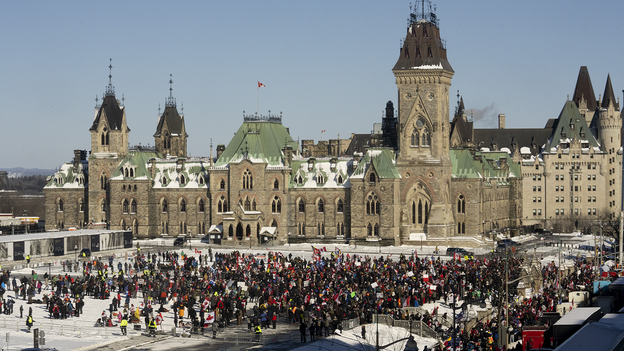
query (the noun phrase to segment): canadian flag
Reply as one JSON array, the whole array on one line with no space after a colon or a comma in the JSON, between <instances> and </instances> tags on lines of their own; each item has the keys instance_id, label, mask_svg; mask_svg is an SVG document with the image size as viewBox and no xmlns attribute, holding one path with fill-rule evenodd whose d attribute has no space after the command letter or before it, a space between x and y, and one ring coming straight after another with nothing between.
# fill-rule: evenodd
<instances>
[{"instance_id":1,"label":"canadian flag","mask_svg":"<svg viewBox=\"0 0 624 351\"><path fill-rule=\"evenodd\" d=\"M195 249L195 253L197 254L201 254L202 252L199 250Z\"/></svg>"},{"instance_id":2,"label":"canadian flag","mask_svg":"<svg viewBox=\"0 0 624 351\"><path fill-rule=\"evenodd\" d=\"M320 252L327 252L327 251L326 247L324 247L320 249Z\"/></svg>"},{"instance_id":3,"label":"canadian flag","mask_svg":"<svg viewBox=\"0 0 624 351\"><path fill-rule=\"evenodd\" d=\"M204 322L204 326L208 326L206 325L213 323L215 318L215 312L210 312L212 313L208 313Z\"/></svg>"},{"instance_id":4,"label":"canadian flag","mask_svg":"<svg viewBox=\"0 0 624 351\"><path fill-rule=\"evenodd\" d=\"M207 298L203 301L202 306L203 310L205 310L209 308L210 306L210 302Z\"/></svg>"},{"instance_id":5,"label":"canadian flag","mask_svg":"<svg viewBox=\"0 0 624 351\"><path fill-rule=\"evenodd\" d=\"M459 253L455 252L453 257L454 257L455 260L461 260L461 257Z\"/></svg>"},{"instance_id":6,"label":"canadian flag","mask_svg":"<svg viewBox=\"0 0 624 351\"><path fill-rule=\"evenodd\" d=\"M264 84L258 81L258 88L262 87L266 87Z\"/></svg>"},{"instance_id":7,"label":"canadian flag","mask_svg":"<svg viewBox=\"0 0 624 351\"><path fill-rule=\"evenodd\" d=\"M159 313L156 317L155 319L156 323L156 324L160 325L163 321L163 317L161 313Z\"/></svg>"}]
</instances>

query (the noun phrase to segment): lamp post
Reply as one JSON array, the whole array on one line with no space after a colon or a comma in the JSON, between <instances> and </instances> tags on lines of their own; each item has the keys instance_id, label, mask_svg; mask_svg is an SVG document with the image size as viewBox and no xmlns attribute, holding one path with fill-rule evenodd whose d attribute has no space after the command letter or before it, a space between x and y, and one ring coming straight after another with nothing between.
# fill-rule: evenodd
<instances>
[{"instance_id":1,"label":"lamp post","mask_svg":"<svg viewBox=\"0 0 624 351\"><path fill-rule=\"evenodd\" d=\"M78 247L75 243L74 247L75 255L75 262L77 262L77 251Z\"/></svg>"}]
</instances>

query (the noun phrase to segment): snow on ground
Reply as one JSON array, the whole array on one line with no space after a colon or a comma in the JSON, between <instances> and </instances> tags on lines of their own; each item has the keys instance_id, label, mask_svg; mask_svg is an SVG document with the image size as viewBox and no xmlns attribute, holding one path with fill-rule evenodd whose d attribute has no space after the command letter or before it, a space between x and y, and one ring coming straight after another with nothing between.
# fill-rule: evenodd
<instances>
[{"instance_id":1,"label":"snow on ground","mask_svg":"<svg viewBox=\"0 0 624 351\"><path fill-rule=\"evenodd\" d=\"M0 347L6 351L7 345L3 332L9 334L9 346L12 351L33 346L33 334L27 332L25 321L29 307L33 307L34 327L46 332L46 347L54 347L60 351L80 349L86 346L104 344L127 339L121 335L119 327L107 328L94 328L94 323L101 315L103 310L108 311L110 300L94 300L91 296L85 299L84 314L79 317L62 320L50 320L43 304L27 305L25 300L15 299L14 292L9 292L4 295L5 300L10 296L16 301L13 315L0 315ZM338 249L344 254L355 254L376 257L382 256L396 259L402 254L407 256L415 254L421 257L425 255L447 260L446 246L421 246L416 243L412 246L389 247L313 244L271 245L259 248L239 247L213 247L213 252L231 252L234 248L245 254L264 254L269 251L280 251L287 255L299 256L309 260L312 258L312 246L319 248L324 247L328 250L321 255L327 257ZM361 331L359 327L335 336L302 347L296 350L329 349L333 351L347 350L367 343L374 346L376 325L367 325L366 343L361 339ZM558 247L537 244L537 248L523 249L521 245L517 254L540 260L543 265L553 262L559 264ZM401 328L390 328L380 324L380 344L384 345L408 335L407 331ZM562 264L573 265L572 257L579 255L593 256L593 251L565 247L561 249ZM163 251L171 249L173 238L138 241L142 248L152 250L162 247ZM566 236L564 244L594 246L594 236L582 236L577 233ZM188 246L176 250L197 256L196 250L200 250L203 254L207 254L208 245L193 241L189 250ZM426 303L423 307L431 312L437 306L439 315L447 312L452 317L451 310L444 303ZM173 314L163 313L164 321L160 329L169 332L173 327ZM46 259L34 263L34 269L41 278L48 269ZM51 274L65 274L60 263L52 257L47 259L52 263L50 270ZM135 249L116 251L115 265L120 260L125 263L126 251L130 259ZM33 268L21 267L12 271L13 275L30 275ZM425 345L435 345L435 340L416 337L420 350ZM143 301L140 292L137 297L129 302L137 307ZM527 235L513 240L524 242L535 237ZM132 329L132 324L128 329L129 338L140 333ZM34 298L40 299L51 291L44 290ZM487 253L489 249L475 249L477 255ZM23 318L19 318L19 307L24 306ZM404 348L405 343L398 343L397 350ZM102 252L101 256L106 257L111 254ZM557 234L550 238L557 242ZM167 304L164 308L170 308L172 304ZM474 305L475 312L480 307ZM75 276L80 273L68 273Z\"/></svg>"}]
</instances>

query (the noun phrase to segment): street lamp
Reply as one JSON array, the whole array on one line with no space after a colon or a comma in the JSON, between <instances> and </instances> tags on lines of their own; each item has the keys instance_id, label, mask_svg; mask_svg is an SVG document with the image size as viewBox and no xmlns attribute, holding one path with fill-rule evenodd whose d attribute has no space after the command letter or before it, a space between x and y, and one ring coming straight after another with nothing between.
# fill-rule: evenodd
<instances>
[{"instance_id":1,"label":"street lamp","mask_svg":"<svg viewBox=\"0 0 624 351\"><path fill-rule=\"evenodd\" d=\"M75 243L74 247L75 255L75 262L77 262L77 251L78 247Z\"/></svg>"}]
</instances>

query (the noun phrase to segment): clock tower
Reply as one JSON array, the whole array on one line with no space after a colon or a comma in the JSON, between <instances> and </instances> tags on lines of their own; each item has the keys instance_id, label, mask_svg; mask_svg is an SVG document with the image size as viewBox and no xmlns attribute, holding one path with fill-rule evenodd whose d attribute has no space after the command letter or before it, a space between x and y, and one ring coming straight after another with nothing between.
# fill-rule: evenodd
<instances>
[{"instance_id":1,"label":"clock tower","mask_svg":"<svg viewBox=\"0 0 624 351\"><path fill-rule=\"evenodd\" d=\"M449 90L454 72L448 61L445 44L440 35L437 17L432 9L429 1L423 0L412 9L408 22L407 34L393 71L398 89L398 144L397 165L404 179L401 199L404 211L409 219L410 228L404 227L401 234L404 237L414 233L426 235L428 239L437 237L443 238L452 232L452 216L449 197L451 172L452 168L449 153Z\"/></svg>"}]
</instances>

